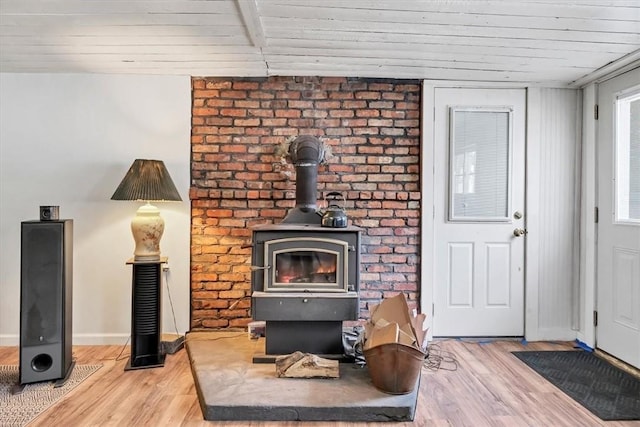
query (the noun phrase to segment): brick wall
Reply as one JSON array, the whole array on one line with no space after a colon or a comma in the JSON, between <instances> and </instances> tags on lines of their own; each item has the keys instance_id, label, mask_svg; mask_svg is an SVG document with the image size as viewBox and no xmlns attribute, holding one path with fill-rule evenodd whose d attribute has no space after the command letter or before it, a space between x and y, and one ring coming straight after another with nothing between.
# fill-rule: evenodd
<instances>
[{"instance_id":1,"label":"brick wall","mask_svg":"<svg viewBox=\"0 0 640 427\"><path fill-rule=\"evenodd\" d=\"M368 318L367 304L403 291L415 307L419 297L420 191L419 138L420 88L418 81L367 79L304 77L274 77L262 79L232 78L192 78L192 186L190 194L192 206L191 282L192 328L244 327L250 320L250 254L251 226L267 223L278 223L295 204L295 174L293 166L282 164L273 151L291 136L315 135L331 147L333 157L319 169L319 192L340 191L347 197L347 213L353 225L362 227L361 318Z\"/></svg>"}]
</instances>

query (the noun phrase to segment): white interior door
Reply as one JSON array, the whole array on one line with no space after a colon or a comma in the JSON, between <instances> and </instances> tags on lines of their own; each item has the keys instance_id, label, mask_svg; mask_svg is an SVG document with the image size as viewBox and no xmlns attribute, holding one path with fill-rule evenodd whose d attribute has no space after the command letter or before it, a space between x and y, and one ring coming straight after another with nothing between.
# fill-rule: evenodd
<instances>
[{"instance_id":1,"label":"white interior door","mask_svg":"<svg viewBox=\"0 0 640 427\"><path fill-rule=\"evenodd\" d=\"M436 88L434 104L434 180L434 278L433 336L524 336L524 304L525 176L525 123L526 93L524 89L492 89Z\"/></svg>"},{"instance_id":2,"label":"white interior door","mask_svg":"<svg viewBox=\"0 0 640 427\"><path fill-rule=\"evenodd\" d=\"M597 347L640 369L640 69L636 69L598 85L599 112L597 140L598 144L598 203L599 215L598 228L597 301L598 323L596 331Z\"/></svg>"}]
</instances>

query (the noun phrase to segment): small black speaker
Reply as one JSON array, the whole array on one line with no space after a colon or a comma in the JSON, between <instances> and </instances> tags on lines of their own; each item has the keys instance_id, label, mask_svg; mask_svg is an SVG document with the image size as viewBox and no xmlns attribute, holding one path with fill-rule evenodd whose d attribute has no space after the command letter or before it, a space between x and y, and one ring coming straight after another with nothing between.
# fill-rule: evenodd
<instances>
[{"instance_id":1,"label":"small black speaker","mask_svg":"<svg viewBox=\"0 0 640 427\"><path fill-rule=\"evenodd\" d=\"M69 375L72 363L72 258L73 220L26 221L21 223L21 271L19 380L21 384L52 380L62 379Z\"/></svg>"},{"instance_id":2,"label":"small black speaker","mask_svg":"<svg viewBox=\"0 0 640 427\"><path fill-rule=\"evenodd\" d=\"M40 220L42 221L46 221L59 220L59 206L40 206Z\"/></svg>"}]
</instances>

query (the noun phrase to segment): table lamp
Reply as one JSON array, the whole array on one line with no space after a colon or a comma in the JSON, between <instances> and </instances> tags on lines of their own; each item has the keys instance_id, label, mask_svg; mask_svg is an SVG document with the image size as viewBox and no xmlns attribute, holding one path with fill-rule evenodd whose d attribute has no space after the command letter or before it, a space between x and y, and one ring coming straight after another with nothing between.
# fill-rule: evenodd
<instances>
[{"instance_id":1,"label":"table lamp","mask_svg":"<svg viewBox=\"0 0 640 427\"><path fill-rule=\"evenodd\" d=\"M131 166L112 196L111 200L129 200L147 202L139 208L131 223L131 229L135 242L134 261L160 261L160 241L164 231L164 221L158 208L152 205L151 202L164 201L178 201L182 200L163 162L159 160L136 159Z\"/></svg>"}]
</instances>

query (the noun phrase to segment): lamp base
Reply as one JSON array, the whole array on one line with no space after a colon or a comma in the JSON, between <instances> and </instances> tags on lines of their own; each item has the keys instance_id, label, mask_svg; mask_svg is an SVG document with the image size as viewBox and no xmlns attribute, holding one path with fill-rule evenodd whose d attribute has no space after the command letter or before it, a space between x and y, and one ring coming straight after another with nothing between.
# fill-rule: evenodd
<instances>
[{"instance_id":1,"label":"lamp base","mask_svg":"<svg viewBox=\"0 0 640 427\"><path fill-rule=\"evenodd\" d=\"M126 364L124 369L125 371L141 369L147 369L152 368L163 367L165 362L166 354L160 354L156 355L150 356L142 360L138 359L138 364L134 365L131 356Z\"/></svg>"},{"instance_id":2,"label":"lamp base","mask_svg":"<svg viewBox=\"0 0 640 427\"><path fill-rule=\"evenodd\" d=\"M159 209L148 202L137 210L136 214L131 223L131 229L135 242L134 261L160 261L160 241L164 231L164 221L160 214Z\"/></svg>"}]
</instances>

